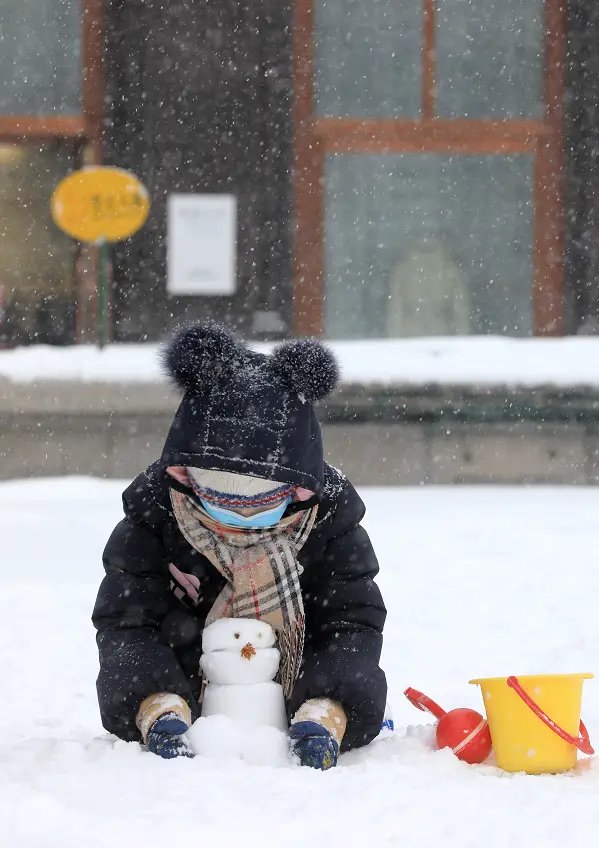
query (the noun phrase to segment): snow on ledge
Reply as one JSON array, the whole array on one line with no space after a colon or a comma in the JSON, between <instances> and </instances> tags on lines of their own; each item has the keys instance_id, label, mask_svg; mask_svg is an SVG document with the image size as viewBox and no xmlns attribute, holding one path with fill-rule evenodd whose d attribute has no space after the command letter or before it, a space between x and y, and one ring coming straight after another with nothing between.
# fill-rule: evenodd
<instances>
[{"instance_id":1,"label":"snow on ledge","mask_svg":"<svg viewBox=\"0 0 599 848\"><path fill-rule=\"evenodd\" d=\"M390 386L435 384L491 386L508 385L518 386L599 387L599 338L581 337L519 339L487 336L473 337L384 340L340 341L329 343L340 360L343 383L364 383ZM101 351L92 345L57 347L39 345L0 352L0 377L14 382L71 381L122 383L127 382L152 383L162 381L157 359L157 344L113 344ZM260 344L255 348L267 351L272 345Z\"/></svg>"}]
</instances>

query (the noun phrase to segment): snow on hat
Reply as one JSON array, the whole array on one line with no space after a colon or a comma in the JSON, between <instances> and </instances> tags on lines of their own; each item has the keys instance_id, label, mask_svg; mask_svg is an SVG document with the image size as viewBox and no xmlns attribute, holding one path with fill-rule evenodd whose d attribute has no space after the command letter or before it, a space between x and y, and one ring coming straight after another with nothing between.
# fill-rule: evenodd
<instances>
[{"instance_id":1,"label":"snow on hat","mask_svg":"<svg viewBox=\"0 0 599 848\"><path fill-rule=\"evenodd\" d=\"M296 486L271 480L230 472L188 467L188 475L193 489L197 496L211 503L228 508L254 508L271 506L292 495Z\"/></svg>"}]
</instances>

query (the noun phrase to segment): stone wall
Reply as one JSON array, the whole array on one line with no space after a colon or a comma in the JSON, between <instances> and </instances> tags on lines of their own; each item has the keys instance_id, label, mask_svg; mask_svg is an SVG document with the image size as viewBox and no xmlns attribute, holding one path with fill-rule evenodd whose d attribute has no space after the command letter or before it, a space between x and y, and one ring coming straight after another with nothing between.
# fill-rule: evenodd
<instances>
[{"instance_id":1,"label":"stone wall","mask_svg":"<svg viewBox=\"0 0 599 848\"><path fill-rule=\"evenodd\" d=\"M540 387L532 389L493 388L476 391L468 387L392 387L344 386L321 411L327 457L359 485L404 485L466 483L521 483L592 484L599 482L599 393L591 391L558 392ZM178 399L162 384L119 384L48 382L37 384L16 384L0 381L0 479L63 474L88 474L129 479L158 457Z\"/></svg>"}]
</instances>

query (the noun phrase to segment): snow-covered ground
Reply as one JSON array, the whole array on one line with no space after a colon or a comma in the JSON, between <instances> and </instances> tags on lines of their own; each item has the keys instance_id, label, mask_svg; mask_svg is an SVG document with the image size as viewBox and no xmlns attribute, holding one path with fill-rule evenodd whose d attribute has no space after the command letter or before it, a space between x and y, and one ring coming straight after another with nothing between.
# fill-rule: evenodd
<instances>
[{"instance_id":1,"label":"snow-covered ground","mask_svg":"<svg viewBox=\"0 0 599 848\"><path fill-rule=\"evenodd\" d=\"M340 361L343 382L370 382L383 385L457 384L476 385L512 385L599 386L599 338L581 337L516 339L503 337L475 336L471 337L352 341L335 341L330 344ZM155 344L126 345L113 343L101 351L92 345L62 348L39 345L0 352L0 376L16 382L52 380L124 382L128 381L151 382L161 379ZM270 345L256 345L258 349L269 351Z\"/></svg>"},{"instance_id":2,"label":"snow-covered ground","mask_svg":"<svg viewBox=\"0 0 599 848\"><path fill-rule=\"evenodd\" d=\"M367 524L381 560L380 582L389 610L383 661L388 676L398 733L342 758L338 769L323 773L284 764L254 767L237 760L162 760L106 735L99 722L95 698L96 652L90 614L101 573L100 554L107 535L120 515L121 483L78 478L0 484L0 669L0 843L13 848L195 848L296 846L436 848L588 846L599 831L599 767L567 776L507 776L489 766L467 767L447 752L431 751L429 717L410 706L401 693L408 685L420 688L447 708L459 706L482 708L478 689L467 684L472 676L599 670L599 567L599 488L479 488L365 489ZM584 719L599 746L599 680L585 683Z\"/></svg>"}]
</instances>

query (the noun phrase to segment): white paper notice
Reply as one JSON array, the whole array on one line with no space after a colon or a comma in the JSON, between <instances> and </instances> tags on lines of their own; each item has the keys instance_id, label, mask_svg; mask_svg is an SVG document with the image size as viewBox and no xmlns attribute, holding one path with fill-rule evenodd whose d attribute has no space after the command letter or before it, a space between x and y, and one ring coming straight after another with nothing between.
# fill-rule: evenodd
<instances>
[{"instance_id":1,"label":"white paper notice","mask_svg":"<svg viewBox=\"0 0 599 848\"><path fill-rule=\"evenodd\" d=\"M236 289L236 251L237 207L236 196L227 194L173 194L168 197L167 218L167 292L176 295L232 295Z\"/></svg>"}]
</instances>

